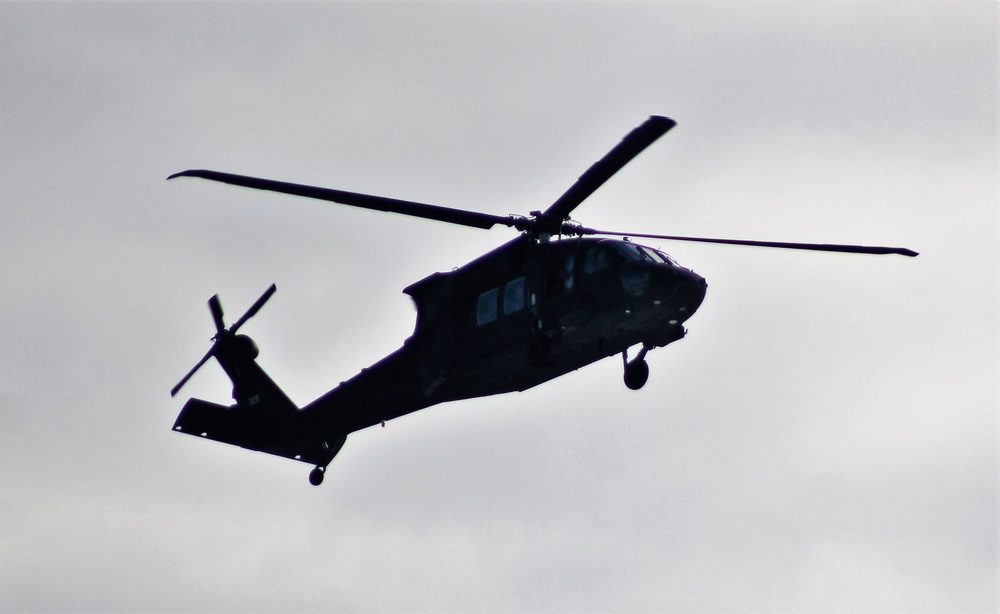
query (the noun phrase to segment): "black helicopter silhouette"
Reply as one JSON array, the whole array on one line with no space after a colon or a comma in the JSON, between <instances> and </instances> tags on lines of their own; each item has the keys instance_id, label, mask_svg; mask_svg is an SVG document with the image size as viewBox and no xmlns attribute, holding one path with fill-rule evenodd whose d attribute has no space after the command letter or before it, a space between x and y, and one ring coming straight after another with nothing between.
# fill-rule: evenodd
<instances>
[{"instance_id":1,"label":"black helicopter silhouette","mask_svg":"<svg viewBox=\"0 0 1000 614\"><path fill-rule=\"evenodd\" d=\"M193 177L484 229L502 224L520 231L520 236L452 272L432 274L404 289L418 308L415 330L401 348L299 409L255 362L259 351L251 338L236 333L277 290L273 284L236 323L227 328L217 294L208 301L217 332L210 350L171 392L172 397L213 356L232 380L235 405L225 406L193 398L183 406L173 430L315 465L309 482L319 486L328 466L351 433L444 402L525 390L606 357L622 355L625 385L637 391L648 379L647 352L685 337L684 322L694 314L704 299L707 281L660 251L625 240L591 237L612 236L854 253L918 255L906 248L735 240L594 230L570 221L571 212L634 157L676 125L672 119L653 115L586 171L561 197L545 210L531 212L530 216L500 216L409 201L204 170L188 170L167 177ZM636 357L628 359L628 349L639 345Z\"/></svg>"}]
</instances>

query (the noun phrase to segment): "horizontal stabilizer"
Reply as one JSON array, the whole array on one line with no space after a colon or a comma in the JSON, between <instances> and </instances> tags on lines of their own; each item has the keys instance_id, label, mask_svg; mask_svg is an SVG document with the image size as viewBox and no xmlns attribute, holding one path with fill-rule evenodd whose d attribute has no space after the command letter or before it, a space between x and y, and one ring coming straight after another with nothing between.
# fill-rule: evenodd
<instances>
[{"instance_id":1,"label":"horizontal stabilizer","mask_svg":"<svg viewBox=\"0 0 1000 614\"><path fill-rule=\"evenodd\" d=\"M321 440L294 436L294 424L289 424L287 415L280 426L269 420L262 420L236 406L225 406L193 398L184 405L173 427L175 431L311 464L326 466L346 442L346 434L340 437Z\"/></svg>"}]
</instances>

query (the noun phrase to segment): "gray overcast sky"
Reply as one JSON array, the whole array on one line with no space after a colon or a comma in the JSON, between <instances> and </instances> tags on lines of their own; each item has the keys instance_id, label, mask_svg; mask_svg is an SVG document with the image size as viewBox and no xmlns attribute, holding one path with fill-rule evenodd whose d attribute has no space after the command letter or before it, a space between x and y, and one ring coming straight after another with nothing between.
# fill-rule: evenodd
<instances>
[{"instance_id":1,"label":"gray overcast sky","mask_svg":"<svg viewBox=\"0 0 1000 614\"><path fill-rule=\"evenodd\" d=\"M0 3L0 611L170 610L846 612L993 612L997 611L997 4L992 2L716 3L197 3ZM302 405L397 347L412 330L415 311L401 289L427 274L460 265L511 237L190 180L163 181L168 174L189 168L211 168L505 214L544 208L624 135L652 113L672 116L679 124L574 212L585 225L651 232L761 239L902 245L922 252L916 260L667 243L657 245L709 279L709 294L683 342L650 353L651 382L638 394L623 387L620 361L607 360L524 393L439 406L351 436L320 489L308 486L308 466L172 433L169 427L184 401L167 392L207 349L213 325L205 302L216 291L234 318L273 281L280 291L245 329L262 347L260 363ZM226 403L230 389L222 370L212 364L194 378L184 393Z\"/></svg>"}]
</instances>

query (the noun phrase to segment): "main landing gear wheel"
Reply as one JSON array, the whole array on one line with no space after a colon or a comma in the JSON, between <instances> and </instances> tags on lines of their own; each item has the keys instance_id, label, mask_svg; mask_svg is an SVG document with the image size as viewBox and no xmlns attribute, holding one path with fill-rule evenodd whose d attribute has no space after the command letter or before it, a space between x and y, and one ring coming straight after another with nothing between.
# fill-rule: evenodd
<instances>
[{"instance_id":1,"label":"main landing gear wheel","mask_svg":"<svg viewBox=\"0 0 1000 614\"><path fill-rule=\"evenodd\" d=\"M643 346L636 358L631 361L628 360L627 349L623 353L624 377L623 377L625 385L632 390L640 390L646 383L649 376L649 368L644 358L650 347L648 346Z\"/></svg>"},{"instance_id":2,"label":"main landing gear wheel","mask_svg":"<svg viewBox=\"0 0 1000 614\"><path fill-rule=\"evenodd\" d=\"M316 466L309 474L309 479L310 483L314 486L319 486L323 482L325 471L323 467Z\"/></svg>"},{"instance_id":3,"label":"main landing gear wheel","mask_svg":"<svg viewBox=\"0 0 1000 614\"><path fill-rule=\"evenodd\" d=\"M638 358L626 364L624 375L624 382L627 387L632 390L638 390L642 388L648 380L649 374L649 368L647 362L643 359Z\"/></svg>"}]
</instances>

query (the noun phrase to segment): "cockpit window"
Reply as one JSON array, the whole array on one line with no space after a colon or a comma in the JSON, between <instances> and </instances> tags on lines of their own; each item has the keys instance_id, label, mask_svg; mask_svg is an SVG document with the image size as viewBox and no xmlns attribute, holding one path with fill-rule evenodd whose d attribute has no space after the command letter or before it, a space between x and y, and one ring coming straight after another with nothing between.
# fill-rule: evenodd
<instances>
[{"instance_id":1,"label":"cockpit window","mask_svg":"<svg viewBox=\"0 0 1000 614\"><path fill-rule=\"evenodd\" d=\"M584 272L591 273L609 268L613 265L628 261L654 259L642 250L647 249L630 243L615 241L599 242L591 247L585 256L584 265ZM654 262L663 263L661 259L655 259Z\"/></svg>"},{"instance_id":2,"label":"cockpit window","mask_svg":"<svg viewBox=\"0 0 1000 614\"><path fill-rule=\"evenodd\" d=\"M584 273L590 274L611 267L613 257L609 245L605 243L599 243L592 246L588 251L585 257L584 264Z\"/></svg>"},{"instance_id":3,"label":"cockpit window","mask_svg":"<svg viewBox=\"0 0 1000 614\"><path fill-rule=\"evenodd\" d=\"M626 243L614 243L616 250L623 260L643 260L645 257L639 246L630 243Z\"/></svg>"},{"instance_id":4,"label":"cockpit window","mask_svg":"<svg viewBox=\"0 0 1000 614\"><path fill-rule=\"evenodd\" d=\"M648 247L643 246L639 246L644 256L655 262L675 266L678 264L672 260L668 255Z\"/></svg>"}]
</instances>

